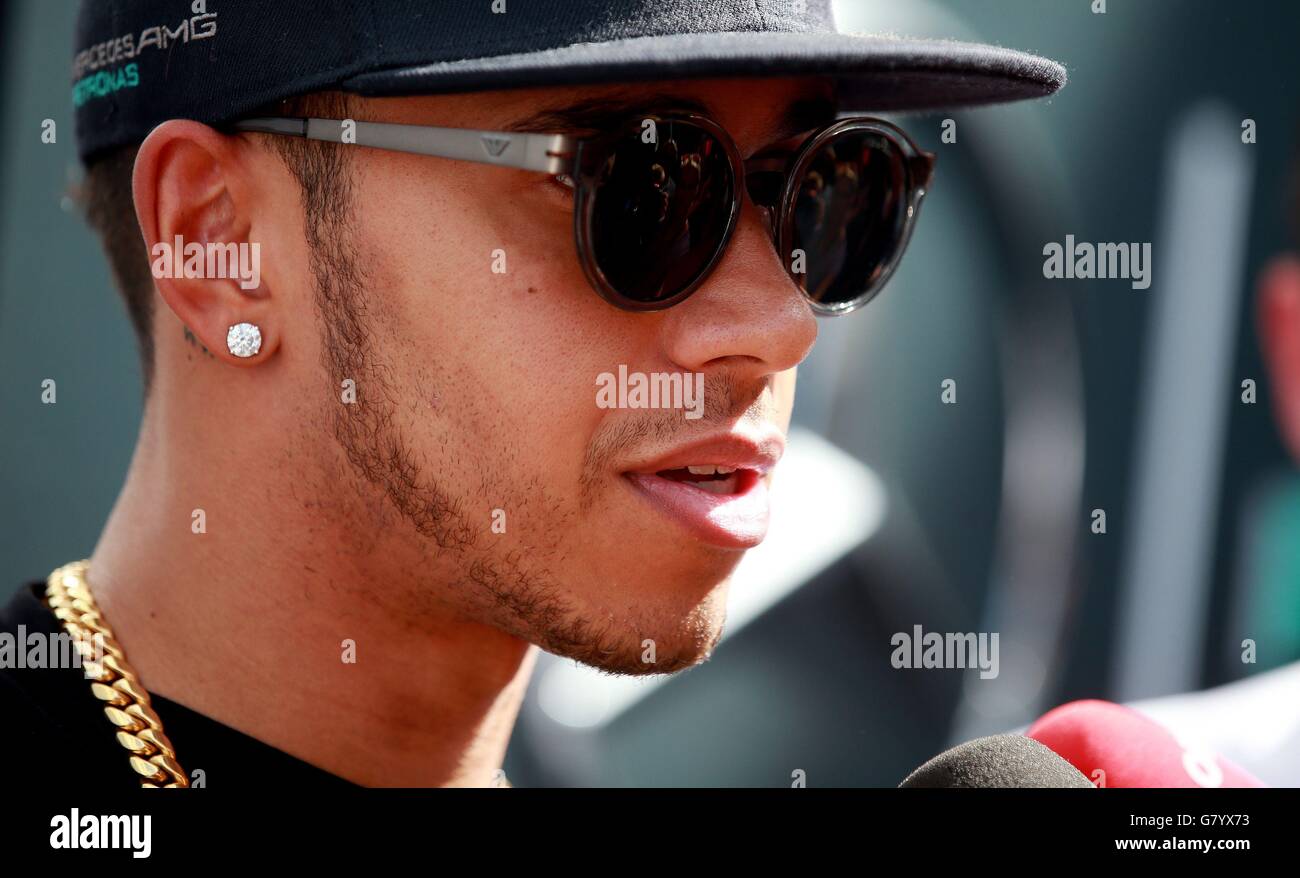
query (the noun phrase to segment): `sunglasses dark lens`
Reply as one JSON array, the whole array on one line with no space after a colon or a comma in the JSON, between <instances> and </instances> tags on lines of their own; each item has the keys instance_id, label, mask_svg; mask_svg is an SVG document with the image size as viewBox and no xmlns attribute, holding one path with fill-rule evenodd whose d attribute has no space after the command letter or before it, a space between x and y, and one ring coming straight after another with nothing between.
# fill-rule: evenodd
<instances>
[{"instance_id":1,"label":"sunglasses dark lens","mask_svg":"<svg viewBox=\"0 0 1300 878\"><path fill-rule=\"evenodd\" d=\"M724 245L735 207L735 182L730 158L724 145L703 127L680 121L658 120L652 143L639 131L618 142L599 168L590 206L591 257L612 288L629 300L648 305L667 300L691 286L708 269Z\"/></svg>"},{"instance_id":2,"label":"sunglasses dark lens","mask_svg":"<svg viewBox=\"0 0 1300 878\"><path fill-rule=\"evenodd\" d=\"M831 308L850 305L875 291L893 265L904 240L907 217L907 168L901 148L888 137L878 132L849 130L827 141L803 164L792 212L791 264L794 277L811 300Z\"/></svg>"}]
</instances>

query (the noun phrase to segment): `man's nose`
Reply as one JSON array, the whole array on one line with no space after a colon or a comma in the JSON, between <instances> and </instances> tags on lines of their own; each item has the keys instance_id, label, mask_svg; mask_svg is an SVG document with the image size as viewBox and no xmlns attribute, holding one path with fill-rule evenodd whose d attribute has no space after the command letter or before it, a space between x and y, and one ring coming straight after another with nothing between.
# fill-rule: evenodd
<instances>
[{"instance_id":1,"label":"man's nose","mask_svg":"<svg viewBox=\"0 0 1300 878\"><path fill-rule=\"evenodd\" d=\"M760 208L747 199L736 229L723 256L703 284L686 300L666 311L663 326L665 352L682 369L695 372L726 364L730 369L751 372L754 377L785 371L798 365L809 354L817 335L816 319L806 299L786 271L775 249L768 219Z\"/></svg>"}]
</instances>

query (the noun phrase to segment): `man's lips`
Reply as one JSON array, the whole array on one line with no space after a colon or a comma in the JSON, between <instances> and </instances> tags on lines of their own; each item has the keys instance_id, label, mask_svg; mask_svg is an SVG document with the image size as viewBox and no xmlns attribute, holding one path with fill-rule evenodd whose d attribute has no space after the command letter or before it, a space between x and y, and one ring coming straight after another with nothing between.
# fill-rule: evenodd
<instances>
[{"instance_id":1,"label":"man's lips","mask_svg":"<svg viewBox=\"0 0 1300 878\"><path fill-rule=\"evenodd\" d=\"M700 541L724 548L746 549L757 545L767 533L769 514L766 479L784 450L784 441L778 432L755 437L734 433L724 434L681 446L623 472L624 477L640 496Z\"/></svg>"}]
</instances>

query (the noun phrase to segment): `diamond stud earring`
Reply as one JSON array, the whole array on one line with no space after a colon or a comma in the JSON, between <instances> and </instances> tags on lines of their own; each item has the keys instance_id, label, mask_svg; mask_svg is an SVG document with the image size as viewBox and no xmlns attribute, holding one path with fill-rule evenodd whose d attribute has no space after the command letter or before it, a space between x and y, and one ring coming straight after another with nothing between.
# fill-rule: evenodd
<instances>
[{"instance_id":1,"label":"diamond stud earring","mask_svg":"<svg viewBox=\"0 0 1300 878\"><path fill-rule=\"evenodd\" d=\"M227 336L227 346L230 353L237 357L246 358L254 356L259 352L261 346L262 338L259 327L254 324L245 322L233 325L229 328Z\"/></svg>"}]
</instances>

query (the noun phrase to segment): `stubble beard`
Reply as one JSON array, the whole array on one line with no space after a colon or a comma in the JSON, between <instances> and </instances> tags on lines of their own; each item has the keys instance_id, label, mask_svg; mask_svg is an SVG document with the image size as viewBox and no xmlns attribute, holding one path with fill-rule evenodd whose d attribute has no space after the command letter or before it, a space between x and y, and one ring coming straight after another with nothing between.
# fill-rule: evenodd
<instances>
[{"instance_id":1,"label":"stubble beard","mask_svg":"<svg viewBox=\"0 0 1300 878\"><path fill-rule=\"evenodd\" d=\"M638 631L635 623L610 613L583 612L552 572L564 553L558 542L513 552L492 533L487 510L472 522L466 510L487 506L482 499L455 496L431 477L403 435L398 414L402 393L388 377L396 373L380 358L368 298L383 294L369 284L350 230L327 217L349 216L346 210L334 210L308 235L322 342L322 365L330 379L323 386L337 388L346 377L355 379L356 400L344 405L331 391L324 401L324 418L343 457L351 484L347 490L327 479L324 490L344 490L367 501L332 504L369 520L341 522L345 527L367 529L405 528L423 562L405 576L374 578L375 588L400 589L407 613L446 614L450 602L464 618L494 627L558 655L614 675L669 674L706 660L721 637L721 617L714 607L702 603L681 618L651 626L665 631ZM507 508L523 509L531 501L508 483L497 483L487 493ZM557 513L548 530L563 539L566 521ZM652 661L646 661L646 638L657 641ZM391 593L375 597L392 601Z\"/></svg>"}]
</instances>

